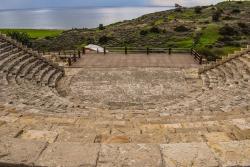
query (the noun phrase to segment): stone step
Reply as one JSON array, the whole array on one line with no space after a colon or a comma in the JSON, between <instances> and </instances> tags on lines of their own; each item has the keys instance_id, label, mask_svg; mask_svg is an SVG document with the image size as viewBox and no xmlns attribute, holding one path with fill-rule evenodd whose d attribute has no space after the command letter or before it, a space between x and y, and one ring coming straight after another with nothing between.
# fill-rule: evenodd
<instances>
[{"instance_id":1,"label":"stone step","mask_svg":"<svg viewBox=\"0 0 250 167\"><path fill-rule=\"evenodd\" d=\"M57 83L60 79L62 76L62 72L57 70L56 70L54 74L49 78L48 82L48 86L52 88L56 88L57 87Z\"/></svg>"},{"instance_id":2,"label":"stone step","mask_svg":"<svg viewBox=\"0 0 250 167\"><path fill-rule=\"evenodd\" d=\"M2 48L0 48L0 54L2 54L7 51L14 49L15 47L11 45L8 45Z\"/></svg>"},{"instance_id":3,"label":"stone step","mask_svg":"<svg viewBox=\"0 0 250 167\"><path fill-rule=\"evenodd\" d=\"M39 60L39 63L30 71L29 78L35 78L35 74L39 72L45 64L43 60Z\"/></svg>"},{"instance_id":4,"label":"stone step","mask_svg":"<svg viewBox=\"0 0 250 167\"><path fill-rule=\"evenodd\" d=\"M39 60L41 59L38 59L34 57L34 60L28 63L30 64L26 65L24 70L23 71L23 77L27 78L31 78L31 74L30 76L32 70L38 65L38 63L42 62Z\"/></svg>"},{"instance_id":5,"label":"stone step","mask_svg":"<svg viewBox=\"0 0 250 167\"><path fill-rule=\"evenodd\" d=\"M243 62L249 69L250 67L250 62L248 57L250 56L244 57L243 56L238 58L241 62Z\"/></svg>"},{"instance_id":6,"label":"stone step","mask_svg":"<svg viewBox=\"0 0 250 167\"><path fill-rule=\"evenodd\" d=\"M44 69L40 76L39 75L37 80L39 84L42 84L44 80L44 78L49 72L53 71L53 67L49 65L49 66L46 67L45 70Z\"/></svg>"},{"instance_id":7,"label":"stone step","mask_svg":"<svg viewBox=\"0 0 250 167\"><path fill-rule=\"evenodd\" d=\"M5 67L12 62L16 60L14 59L16 59L20 56L23 55L23 51L21 51L17 53L7 57L8 58L3 59L0 63L0 71L2 71L4 67Z\"/></svg>"},{"instance_id":8,"label":"stone step","mask_svg":"<svg viewBox=\"0 0 250 167\"><path fill-rule=\"evenodd\" d=\"M11 72L21 63L26 60L31 56L27 54L24 54L20 56L16 59L15 60L15 61L10 64L7 69L7 77L6 75L8 82L11 78L15 78L15 75L17 75Z\"/></svg>"},{"instance_id":9,"label":"stone step","mask_svg":"<svg viewBox=\"0 0 250 167\"><path fill-rule=\"evenodd\" d=\"M53 76L57 73L57 69L50 69L52 70L48 71L48 73L43 77L42 84L46 86L49 86L50 81Z\"/></svg>"},{"instance_id":10,"label":"stone step","mask_svg":"<svg viewBox=\"0 0 250 167\"><path fill-rule=\"evenodd\" d=\"M5 47L9 45L9 43L5 42L1 42L0 44L0 48L1 48Z\"/></svg>"},{"instance_id":11,"label":"stone step","mask_svg":"<svg viewBox=\"0 0 250 167\"><path fill-rule=\"evenodd\" d=\"M23 78L26 77L26 75L25 75L27 70L27 66L28 66L33 62L38 60L34 57L32 56L30 56L27 60L23 62L23 64L19 67L17 67L16 77L15 79L17 84L20 84L21 83L21 79L25 79Z\"/></svg>"},{"instance_id":12,"label":"stone step","mask_svg":"<svg viewBox=\"0 0 250 167\"><path fill-rule=\"evenodd\" d=\"M174 143L176 144L156 144L134 143L112 144L86 143L86 144L74 142L67 142L49 143L38 141L33 141L20 139L6 138L0 138L0 145L1 151L0 164L3 165L12 164L12 166L20 165L45 166L90 166L94 166L98 167L103 166L153 166L157 167L166 166L192 166L196 167L207 166L250 166L250 140L232 141L210 142Z\"/></svg>"},{"instance_id":13,"label":"stone step","mask_svg":"<svg viewBox=\"0 0 250 167\"><path fill-rule=\"evenodd\" d=\"M43 126L49 130L39 129L41 130L26 130L19 132L13 133L16 138L10 137L1 137L0 147L1 152L0 163L5 164L9 163L18 164L28 163L24 165L34 164L38 166L52 166L56 165L65 166L77 166L87 164L92 164L87 160L94 155L93 161L93 165L98 166L116 164L143 166L147 165L156 167L158 163L161 163L175 166L177 164L185 166L204 166L204 162L208 166L249 166L249 162L250 140L234 140L230 134L223 132L209 132L202 135L200 141L196 137L199 132L192 134L171 131L180 125L165 125L163 128L158 125L145 125L141 126L142 132L147 131L148 135L142 135L141 130L137 132L131 125L129 129L123 129L123 124L113 124L111 132L105 131L105 126L99 124L99 129L90 126L89 122L79 122L67 118L62 120L54 118L48 117L44 120L40 120L42 116L37 116L35 121L28 117L20 117L23 123L30 124L32 123L38 127ZM164 132L164 127L169 130L166 138L166 142L162 143L144 143L150 138L156 140L161 137L161 133ZM141 139L134 137L139 143L129 143L130 140L124 135L124 131L131 134L141 134ZM64 127L75 123L81 124L77 129L74 127L70 128ZM5 116L5 119L11 123L18 121L13 118ZM244 124L239 120L235 120L236 125L239 124L239 127L245 128ZM55 125L51 128L45 124L51 122ZM90 131L100 133L100 136L93 133L85 133ZM167 143L167 141L176 141L176 143ZM109 136L104 133L110 134L114 134ZM42 122L37 122L38 119ZM232 128L229 125L228 129ZM3 130L1 128L0 134ZM194 142L195 137L197 141Z\"/></svg>"},{"instance_id":14,"label":"stone step","mask_svg":"<svg viewBox=\"0 0 250 167\"><path fill-rule=\"evenodd\" d=\"M16 48L14 49L2 54L0 54L0 60L2 60L8 57L13 54L15 54L19 52L20 52L20 50Z\"/></svg>"}]
</instances>

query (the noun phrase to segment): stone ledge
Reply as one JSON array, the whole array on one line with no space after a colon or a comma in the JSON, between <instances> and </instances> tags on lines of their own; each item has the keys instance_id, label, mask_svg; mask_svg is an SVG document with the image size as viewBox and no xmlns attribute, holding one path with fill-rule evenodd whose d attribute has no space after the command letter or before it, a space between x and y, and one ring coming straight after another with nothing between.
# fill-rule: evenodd
<instances>
[{"instance_id":1,"label":"stone ledge","mask_svg":"<svg viewBox=\"0 0 250 167\"><path fill-rule=\"evenodd\" d=\"M14 166L23 167L29 166L46 167L73 167L86 166L91 167L118 166L155 167L159 166L160 167L166 166L170 167L181 166L208 167L223 166L250 166L250 140L210 143L189 143L167 144L104 144L90 143L86 144L69 142L59 142L51 144L40 142L20 139L6 138L0 138L0 167L16 167Z\"/></svg>"},{"instance_id":2,"label":"stone ledge","mask_svg":"<svg viewBox=\"0 0 250 167\"><path fill-rule=\"evenodd\" d=\"M31 165L35 162L47 145L47 143L43 142L32 141L16 139L12 138L0 138L0 164L7 164L26 165Z\"/></svg>"}]
</instances>

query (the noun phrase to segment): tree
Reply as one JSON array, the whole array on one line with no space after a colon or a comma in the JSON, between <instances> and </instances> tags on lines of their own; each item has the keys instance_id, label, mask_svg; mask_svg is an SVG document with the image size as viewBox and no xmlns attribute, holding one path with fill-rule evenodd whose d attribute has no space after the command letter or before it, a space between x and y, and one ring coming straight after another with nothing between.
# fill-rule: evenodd
<instances>
[{"instance_id":1,"label":"tree","mask_svg":"<svg viewBox=\"0 0 250 167\"><path fill-rule=\"evenodd\" d=\"M13 39L18 40L16 41L20 42L25 45L30 46L31 46L30 36L25 32L14 31L11 31L7 32L7 35L11 37Z\"/></svg>"},{"instance_id":2,"label":"tree","mask_svg":"<svg viewBox=\"0 0 250 167\"><path fill-rule=\"evenodd\" d=\"M110 38L104 35L105 36L101 36L99 39L99 43L102 44L106 44L109 40Z\"/></svg>"},{"instance_id":3,"label":"tree","mask_svg":"<svg viewBox=\"0 0 250 167\"><path fill-rule=\"evenodd\" d=\"M140 33L140 35L144 36L148 34L148 31L146 30L141 30Z\"/></svg>"},{"instance_id":4,"label":"tree","mask_svg":"<svg viewBox=\"0 0 250 167\"><path fill-rule=\"evenodd\" d=\"M212 19L214 22L218 22L221 16L222 12L222 10L217 10L213 13L212 18Z\"/></svg>"},{"instance_id":5,"label":"tree","mask_svg":"<svg viewBox=\"0 0 250 167\"><path fill-rule=\"evenodd\" d=\"M198 6L194 8L195 13L197 14L201 14L202 12L202 8L199 6Z\"/></svg>"},{"instance_id":6,"label":"tree","mask_svg":"<svg viewBox=\"0 0 250 167\"><path fill-rule=\"evenodd\" d=\"M161 31L159 28L154 26L154 28L153 26L150 30L151 33L160 33Z\"/></svg>"},{"instance_id":7,"label":"tree","mask_svg":"<svg viewBox=\"0 0 250 167\"><path fill-rule=\"evenodd\" d=\"M99 30L104 30L105 28L103 24L99 24Z\"/></svg>"},{"instance_id":8,"label":"tree","mask_svg":"<svg viewBox=\"0 0 250 167\"><path fill-rule=\"evenodd\" d=\"M185 32L190 30L186 27L182 25L178 26L174 29L176 32Z\"/></svg>"},{"instance_id":9,"label":"tree","mask_svg":"<svg viewBox=\"0 0 250 167\"><path fill-rule=\"evenodd\" d=\"M239 34L238 33L238 31L234 28L228 25L223 26L222 29L221 27L219 31L220 35L227 36L231 36Z\"/></svg>"}]
</instances>

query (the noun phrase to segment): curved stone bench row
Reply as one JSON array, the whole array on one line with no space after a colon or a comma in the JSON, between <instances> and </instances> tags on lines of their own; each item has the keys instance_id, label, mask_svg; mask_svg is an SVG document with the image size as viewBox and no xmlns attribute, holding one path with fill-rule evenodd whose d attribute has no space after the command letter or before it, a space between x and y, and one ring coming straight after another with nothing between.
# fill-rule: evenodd
<instances>
[{"instance_id":1,"label":"curved stone bench row","mask_svg":"<svg viewBox=\"0 0 250 167\"><path fill-rule=\"evenodd\" d=\"M54 77L55 74L59 73L64 75L64 70L60 67L59 67L48 61L45 58L41 57L34 52L28 49L17 42L1 34L0 35L0 69L2 76L7 83L15 83L20 84L22 79L27 79L31 81L35 81L35 83L39 83L46 86L52 85L53 88L55 88L56 83L50 83L56 81L57 83L61 76L62 75L58 75L58 79L49 79Z\"/></svg>"},{"instance_id":2,"label":"curved stone bench row","mask_svg":"<svg viewBox=\"0 0 250 167\"><path fill-rule=\"evenodd\" d=\"M210 88L214 87L219 86L234 84L238 84L249 85L250 77L250 56L249 54L245 54L241 56L226 62L209 70L208 70L201 74L201 75L206 87L210 87Z\"/></svg>"}]
</instances>

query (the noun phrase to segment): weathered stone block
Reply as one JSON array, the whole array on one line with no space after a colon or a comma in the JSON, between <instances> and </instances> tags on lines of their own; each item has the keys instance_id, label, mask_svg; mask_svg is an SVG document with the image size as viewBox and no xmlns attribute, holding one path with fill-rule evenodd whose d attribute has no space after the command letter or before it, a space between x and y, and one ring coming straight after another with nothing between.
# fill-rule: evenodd
<instances>
[{"instance_id":1,"label":"weathered stone block","mask_svg":"<svg viewBox=\"0 0 250 167\"><path fill-rule=\"evenodd\" d=\"M0 138L0 164L8 163L15 164L22 164L29 165L34 163L39 156L40 154L46 146L46 142L31 141L19 139L7 138Z\"/></svg>"},{"instance_id":2,"label":"weathered stone block","mask_svg":"<svg viewBox=\"0 0 250 167\"><path fill-rule=\"evenodd\" d=\"M0 118L0 121L3 121L8 123L12 123L18 120L18 117L9 115L5 116L1 116Z\"/></svg>"},{"instance_id":3,"label":"weathered stone block","mask_svg":"<svg viewBox=\"0 0 250 167\"><path fill-rule=\"evenodd\" d=\"M98 157L98 153L100 149L100 145L98 144L90 144L70 143L52 143L54 144L50 144L47 148L42 154L38 160L35 164L35 165L40 166L59 167L57 166L64 167L77 167L81 166L94 167L96 166L97 159Z\"/></svg>"},{"instance_id":4,"label":"weathered stone block","mask_svg":"<svg viewBox=\"0 0 250 167\"><path fill-rule=\"evenodd\" d=\"M210 146L214 152L215 154L222 164L223 167L236 166L250 166L250 140L245 140L241 141L237 141L225 142L221 142L214 144L210 144Z\"/></svg>"},{"instance_id":5,"label":"weathered stone block","mask_svg":"<svg viewBox=\"0 0 250 167\"><path fill-rule=\"evenodd\" d=\"M162 162L159 146L158 145L150 144L112 144L110 145L102 145L97 166L100 167L110 167L114 166L119 167L125 166L144 167L159 167L163 165Z\"/></svg>"},{"instance_id":6,"label":"weathered stone block","mask_svg":"<svg viewBox=\"0 0 250 167\"><path fill-rule=\"evenodd\" d=\"M224 142L233 140L226 134L228 133L222 132L210 132L212 133L208 133L204 134L205 137L208 142Z\"/></svg>"},{"instance_id":7,"label":"weathered stone block","mask_svg":"<svg viewBox=\"0 0 250 167\"><path fill-rule=\"evenodd\" d=\"M214 167L219 165L216 160L212 152L209 148L205 143L181 143L177 144L171 144L161 145L161 148L165 165L169 167L183 166L204 167Z\"/></svg>"},{"instance_id":8,"label":"weathered stone block","mask_svg":"<svg viewBox=\"0 0 250 167\"><path fill-rule=\"evenodd\" d=\"M45 141L51 143L53 143L56 139L58 135L56 132L48 131L31 130L30 130L26 131L21 135L22 140L23 139L34 140L41 141Z\"/></svg>"}]
</instances>

